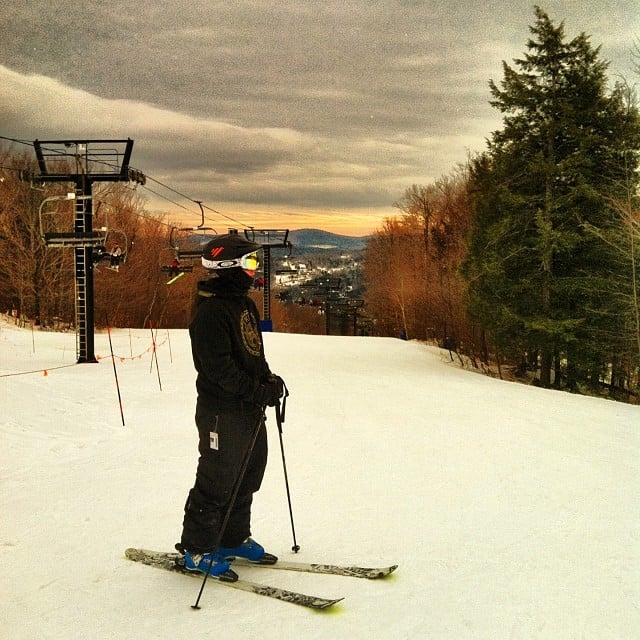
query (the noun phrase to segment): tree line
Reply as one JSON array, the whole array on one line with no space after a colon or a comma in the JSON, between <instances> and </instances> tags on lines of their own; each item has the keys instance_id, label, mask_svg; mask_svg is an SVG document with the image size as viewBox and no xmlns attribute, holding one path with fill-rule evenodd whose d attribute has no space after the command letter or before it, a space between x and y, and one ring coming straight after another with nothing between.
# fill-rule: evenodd
<instances>
[{"instance_id":1,"label":"tree line","mask_svg":"<svg viewBox=\"0 0 640 640\"><path fill-rule=\"evenodd\" d=\"M0 152L0 250L3 258L0 262L0 311L13 315L17 322L55 328L73 327L75 319L75 292L74 249L48 246L42 240L43 231L73 232L74 201L61 200L43 204L44 199L66 193L67 184L38 183L24 178L37 174L33 152L24 151L5 144ZM109 253L117 243L123 252L120 259L123 265L118 271L111 268L108 254L93 263L95 315L97 325L142 327L161 322L166 326L185 326L191 291L187 294L184 288L168 289L165 284L167 277L161 270L162 263L170 264L169 228L160 218L147 213L145 199L134 189L124 183L95 183L93 191L94 229L107 229L105 248Z\"/></svg>"},{"instance_id":2,"label":"tree line","mask_svg":"<svg viewBox=\"0 0 640 640\"><path fill-rule=\"evenodd\" d=\"M492 133L485 152L473 155L463 167L427 186L413 185L396 204L401 214L385 222L368 243L366 257L367 302L384 334L435 340L468 356L477 366L507 366L518 375L534 374L537 384L578 391L608 390L612 395L626 399L640 387L640 214L638 186L640 122L635 94L623 81L608 89L605 63L584 33L567 42L563 25L556 26L538 6L526 53L511 66L503 62L503 80L490 83L491 104L503 114L503 129Z\"/></svg>"}]
</instances>

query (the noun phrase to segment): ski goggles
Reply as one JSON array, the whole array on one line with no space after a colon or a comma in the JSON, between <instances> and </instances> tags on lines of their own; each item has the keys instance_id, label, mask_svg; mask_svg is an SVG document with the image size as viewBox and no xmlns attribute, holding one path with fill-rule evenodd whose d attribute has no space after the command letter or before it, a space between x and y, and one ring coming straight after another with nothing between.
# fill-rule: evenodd
<instances>
[{"instance_id":1,"label":"ski goggles","mask_svg":"<svg viewBox=\"0 0 640 640\"><path fill-rule=\"evenodd\" d=\"M223 269L239 267L245 270L256 271L260 263L256 252L250 253L235 259L227 259L218 261L203 259L204 266L209 269Z\"/></svg>"}]
</instances>

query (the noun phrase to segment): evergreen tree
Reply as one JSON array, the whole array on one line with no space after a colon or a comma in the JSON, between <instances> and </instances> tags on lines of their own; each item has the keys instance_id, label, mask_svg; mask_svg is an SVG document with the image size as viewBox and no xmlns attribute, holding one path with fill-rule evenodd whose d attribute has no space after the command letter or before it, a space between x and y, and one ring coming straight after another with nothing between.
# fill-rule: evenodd
<instances>
[{"instance_id":1,"label":"evergreen tree","mask_svg":"<svg viewBox=\"0 0 640 640\"><path fill-rule=\"evenodd\" d=\"M622 290L631 288L630 273L609 241L620 226L610 203L631 173L637 178L640 123L637 110L626 107L620 87L607 93L606 62L599 59L599 48L594 49L584 33L567 43L563 24L556 27L542 9L537 7L526 54L512 67L503 62L504 77L499 86L491 81L492 104L503 113L503 130L492 133L487 152L472 163L471 181L476 221L464 270L469 283L471 313L490 329L499 348L514 357L526 351L540 360L542 386L550 386L554 369L558 386L562 369L571 388L583 381L595 381L620 349L626 321L620 307Z\"/></svg>"}]
</instances>

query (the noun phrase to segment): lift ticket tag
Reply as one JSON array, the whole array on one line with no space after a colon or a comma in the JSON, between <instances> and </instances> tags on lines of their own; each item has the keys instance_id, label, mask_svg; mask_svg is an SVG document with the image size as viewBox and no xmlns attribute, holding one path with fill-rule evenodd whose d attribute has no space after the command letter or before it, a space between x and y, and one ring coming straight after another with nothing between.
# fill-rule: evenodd
<instances>
[{"instance_id":1,"label":"lift ticket tag","mask_svg":"<svg viewBox=\"0 0 640 640\"><path fill-rule=\"evenodd\" d=\"M210 432L210 449L214 450L218 450L219 449L218 438L218 433L216 432Z\"/></svg>"}]
</instances>

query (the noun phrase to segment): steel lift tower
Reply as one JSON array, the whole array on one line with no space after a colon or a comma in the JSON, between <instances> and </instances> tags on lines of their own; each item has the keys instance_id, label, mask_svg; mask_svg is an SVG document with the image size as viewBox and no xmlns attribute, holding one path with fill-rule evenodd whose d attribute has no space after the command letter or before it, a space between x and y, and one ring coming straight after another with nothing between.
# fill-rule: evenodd
<instances>
[{"instance_id":1,"label":"steel lift tower","mask_svg":"<svg viewBox=\"0 0 640 640\"><path fill-rule=\"evenodd\" d=\"M263 318L261 322L261 329L264 331L273 331L273 323L271 317L271 248L285 248L291 250L291 244L288 240L289 229L257 229L251 228L244 231L245 236L248 240L262 245L264 256L264 278L263 301Z\"/></svg>"},{"instance_id":2,"label":"steel lift tower","mask_svg":"<svg viewBox=\"0 0 640 640\"><path fill-rule=\"evenodd\" d=\"M65 196L55 196L45 199L42 204L52 200L75 200L74 227L72 232L43 231L43 240L48 246L73 248L75 253L75 273L76 295L75 306L77 341L77 363L97 363L94 351L94 297L92 251L94 247L104 243L105 233L93 230L93 218L92 195L94 182L133 181L144 183L144 176L141 172L128 168L133 145L133 139L120 140L34 140L34 146L40 174L33 176L33 181L44 182L74 183L74 190Z\"/></svg>"}]
</instances>

